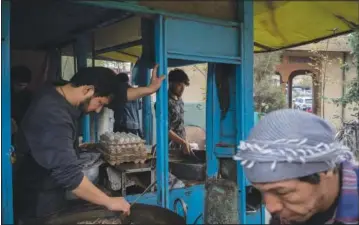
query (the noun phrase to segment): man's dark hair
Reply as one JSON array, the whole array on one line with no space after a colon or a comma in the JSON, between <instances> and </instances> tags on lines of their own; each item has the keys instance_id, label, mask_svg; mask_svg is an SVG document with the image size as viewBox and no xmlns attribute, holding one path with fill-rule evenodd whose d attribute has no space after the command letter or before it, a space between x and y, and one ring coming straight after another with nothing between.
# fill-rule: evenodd
<instances>
[{"instance_id":1,"label":"man's dark hair","mask_svg":"<svg viewBox=\"0 0 359 225\"><path fill-rule=\"evenodd\" d=\"M189 80L188 75L182 70L177 68L171 71L170 71L168 76L169 78L169 82L179 83L183 83L187 86L189 86Z\"/></svg>"},{"instance_id":2,"label":"man's dark hair","mask_svg":"<svg viewBox=\"0 0 359 225\"><path fill-rule=\"evenodd\" d=\"M11 81L13 82L30 83L30 82L32 78L32 73L30 69L28 67L24 66L15 66L11 68Z\"/></svg>"},{"instance_id":3,"label":"man's dark hair","mask_svg":"<svg viewBox=\"0 0 359 225\"><path fill-rule=\"evenodd\" d=\"M110 69L103 67L87 67L85 68L81 68L71 79L69 83L74 86L78 87L86 85L90 85L94 86L95 90L95 96L109 96L113 94L116 89L116 73Z\"/></svg>"},{"instance_id":4,"label":"man's dark hair","mask_svg":"<svg viewBox=\"0 0 359 225\"><path fill-rule=\"evenodd\" d=\"M129 81L129 79L128 74L124 73L120 73L116 76L119 81L124 83L128 83Z\"/></svg>"}]
</instances>

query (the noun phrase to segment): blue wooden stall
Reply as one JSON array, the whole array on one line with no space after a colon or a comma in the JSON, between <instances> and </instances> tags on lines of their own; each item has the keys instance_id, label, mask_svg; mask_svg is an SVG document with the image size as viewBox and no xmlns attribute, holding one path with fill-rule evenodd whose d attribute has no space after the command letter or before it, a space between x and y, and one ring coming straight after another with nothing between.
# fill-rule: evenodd
<instances>
[{"instance_id":1,"label":"blue wooden stall","mask_svg":"<svg viewBox=\"0 0 359 225\"><path fill-rule=\"evenodd\" d=\"M253 1L239 1L239 7L243 13L238 13L239 21L235 22L226 22L197 17L189 18L184 15L153 11L147 13L155 14L154 29L150 31L144 31L142 41L151 42L154 48L154 61L160 65L158 74L166 74L168 66L188 65L201 62L209 64L207 87L206 118L207 174L208 178L218 176L220 159L231 157L235 152L237 143L246 137L253 124L253 100L252 96L253 76ZM168 84L166 80L157 94L158 109L156 111L157 175L157 192L147 194L139 201L143 203L159 205L178 212L186 217L187 223L203 223L205 193L204 184L198 184L186 188L169 190L168 131L168 110L167 106L168 98ZM3 185L6 184L2 201L4 217L3 223L9 224L13 223L12 202L11 165L9 158L10 152L3 149L10 149L10 132L9 115L9 102L9 21L9 2L5 1L3 5L3 26L3 36L2 43L3 47L2 56L3 69L2 82L3 119L2 148L3 159L2 169ZM221 119L221 110L219 105L218 92L215 82L216 68L219 64L225 64L230 67L230 102L229 109L224 118ZM249 216L245 211L246 199L245 188L248 184L244 176L240 166L238 166L238 185L240 209L238 213L241 224L264 222L261 211ZM149 69L153 64L145 49L141 58L135 67L142 76L138 78L137 83L142 86L149 84ZM77 59L77 68L87 66L88 40L85 36L79 36L74 53ZM118 2L104 1L100 2L82 2L82 3L132 11L138 13L144 13L144 9L134 5ZM143 118L145 122L144 127L147 142L151 143L150 132L152 124L148 118L152 117L150 98L146 98L144 102ZM84 141L89 141L90 137L89 116L83 119L83 133ZM187 207L187 212L185 216L180 205L181 200ZM134 200L137 196L126 196L129 201Z\"/></svg>"},{"instance_id":2,"label":"blue wooden stall","mask_svg":"<svg viewBox=\"0 0 359 225\"><path fill-rule=\"evenodd\" d=\"M341 15L343 20L350 21L358 17L357 3L344 1L339 4L326 2L320 3L288 1L269 5L265 1L260 2L232 0L195 3L191 8L191 1L159 3L155 1L76 1L58 2L58 7L67 12L70 8L60 8L67 3L76 4L77 11L79 5L97 6L110 11L92 11L94 8L86 8L91 12L87 19L90 20L98 16L109 16L97 28L105 26L109 23L136 15L145 15L153 24L147 24L148 20L141 21L141 29L142 39L132 41L116 46L108 46L97 51L100 57L106 58L106 52L114 51L117 55L121 49L142 45L142 52L136 55L120 53L138 61L133 72L138 75L135 82L141 86L148 85L150 69L155 62L160 65L159 74L166 74L168 67L200 63L208 63L206 103L206 139L207 161L207 178L217 177L220 172L220 161L226 159L230 159L235 152L237 143L246 138L254 122L253 103L253 51L269 51L306 43L322 38L334 36L330 31L335 27L340 35L352 29L340 20L332 20L332 15ZM147 194L139 201L143 203L159 205L185 215L179 202L183 202L187 207L186 219L188 224L203 223L205 193L204 184L193 185L186 188L169 190L168 179L169 168L168 153L168 124L167 117L168 83L166 81L157 94L156 124L152 123L151 97L143 99L143 124L147 143L152 144L152 127L156 126L157 160L157 192ZM3 0L2 5L2 88L1 92L2 108L2 224L13 224L12 167L10 159L12 151L11 143L10 104L10 0ZM87 62L90 43L87 34L94 29L90 22L85 28L67 30L61 25L54 25L54 32L60 30L67 33L67 40L58 40L57 44L75 39L77 40L73 54L77 59L77 67L87 66ZM246 212L246 187L250 185L243 173L242 167L238 164L236 173L238 186L239 224L264 224L264 209L249 213ZM229 68L228 73L229 84L228 89L229 97L225 115L223 114L216 81L217 68L224 65ZM280 20L276 21L284 32L288 32L288 40L282 39L282 35L276 35L274 28L269 28L261 21L272 21L273 9L280 18L288 19L288 15L292 15L290 23L284 23ZM323 30L315 29L303 21L303 14L311 15L323 25ZM83 141L90 141L90 120L87 115L83 121ZM36 41L36 31L22 35L18 35L20 39ZM67 21L69 26L76 22L86 24L77 16L78 21ZM256 29L257 37L254 43L254 17L256 21ZM138 195L127 196L128 201L133 201ZM75 17L81 10L69 15ZM26 2L26 0L19 0L12 3ZM321 13L315 15L310 9ZM300 36L294 30L301 30ZM110 17L117 14L120 18ZM254 5L258 7L254 14ZM312 18L306 18L312 22Z\"/></svg>"},{"instance_id":3,"label":"blue wooden stall","mask_svg":"<svg viewBox=\"0 0 359 225\"><path fill-rule=\"evenodd\" d=\"M146 37L150 32L154 37L155 62L160 64L158 74L166 74L167 67L200 63L209 63L208 78L207 82L206 123L207 177L217 177L219 173L219 164L221 159L230 157L236 152L236 144L247 136L254 120L252 91L253 81L253 1L239 2L241 11L238 22L226 22L197 17L189 18L184 15L167 13L136 6L135 4L116 2L101 3L95 2L84 2L104 7L125 9L137 12L143 12L155 14L154 25L154 30L142 34L142 42L146 43L150 38ZM139 201L148 204L154 204L177 211L181 214L179 199L187 205L187 223L203 223L204 203L205 195L204 184L196 185L186 188L169 190L168 179L169 166L168 157L168 112L167 108L168 96L168 85L165 81L155 97L158 105L156 113L157 173L157 193L148 193ZM228 64L231 68L230 105L229 110L225 117L221 119L221 112L215 80L216 66L219 64ZM240 207L239 212L240 224L264 223L264 213L260 210L255 213L247 214L244 209L246 204L245 194L245 187L249 185L244 176L240 166L238 166L238 186ZM148 84L148 71L151 59L146 57L147 50L143 49L141 58L136 65L136 74L143 74L136 78L139 85ZM148 112L151 112L150 105L145 101L143 118L149 118ZM151 124L145 120L144 125L145 134L149 132ZM126 196L129 201L137 198L137 196ZM150 136L146 136L146 140L150 140Z\"/></svg>"}]
</instances>

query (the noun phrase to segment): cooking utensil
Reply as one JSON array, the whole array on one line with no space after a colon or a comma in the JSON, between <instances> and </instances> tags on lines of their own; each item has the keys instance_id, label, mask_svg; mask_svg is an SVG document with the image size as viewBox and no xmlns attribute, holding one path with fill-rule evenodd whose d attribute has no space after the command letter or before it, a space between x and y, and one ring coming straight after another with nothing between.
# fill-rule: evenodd
<instances>
[{"instance_id":1,"label":"cooking utensil","mask_svg":"<svg viewBox=\"0 0 359 225\"><path fill-rule=\"evenodd\" d=\"M200 150L194 150L196 151L192 151L190 155L183 155L184 162L191 163L205 163L206 161L206 151Z\"/></svg>"},{"instance_id":2,"label":"cooking utensil","mask_svg":"<svg viewBox=\"0 0 359 225\"><path fill-rule=\"evenodd\" d=\"M131 207L145 194L155 185L157 181L156 180L148 186L141 194L141 195L136 198L131 204Z\"/></svg>"},{"instance_id":3,"label":"cooking utensil","mask_svg":"<svg viewBox=\"0 0 359 225\"><path fill-rule=\"evenodd\" d=\"M148 186L130 205L130 210L134 204L136 204L137 201L146 193L155 185L157 181L156 180ZM128 216L123 213L122 214L121 212L120 217L122 221L126 220L127 217Z\"/></svg>"},{"instance_id":4,"label":"cooking utensil","mask_svg":"<svg viewBox=\"0 0 359 225\"><path fill-rule=\"evenodd\" d=\"M180 152L176 153L178 158L178 160L174 161L175 160L170 161L170 165L171 173L177 177L179 179L197 181L204 181L206 176L206 152L201 150L195 150L197 151L193 151L193 152L195 156L191 155L185 155Z\"/></svg>"},{"instance_id":5,"label":"cooking utensil","mask_svg":"<svg viewBox=\"0 0 359 225\"><path fill-rule=\"evenodd\" d=\"M204 181L206 176L206 165L203 163L194 162L196 161L192 158L193 159L178 161L170 162L170 165L171 173L179 179L181 180L194 181Z\"/></svg>"},{"instance_id":6,"label":"cooking utensil","mask_svg":"<svg viewBox=\"0 0 359 225\"><path fill-rule=\"evenodd\" d=\"M190 150L190 156L194 157L197 161L201 161L201 159L199 159L196 155L193 150Z\"/></svg>"}]
</instances>

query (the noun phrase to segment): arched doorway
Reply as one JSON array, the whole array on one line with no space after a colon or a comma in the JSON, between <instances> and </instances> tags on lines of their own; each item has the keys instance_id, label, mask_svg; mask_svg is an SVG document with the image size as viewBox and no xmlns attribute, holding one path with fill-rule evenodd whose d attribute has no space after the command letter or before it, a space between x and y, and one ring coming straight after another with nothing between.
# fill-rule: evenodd
<instances>
[{"instance_id":1,"label":"arched doorway","mask_svg":"<svg viewBox=\"0 0 359 225\"><path fill-rule=\"evenodd\" d=\"M288 99L288 108L297 108L306 110L308 105L311 105L311 110L314 114L318 114L318 109L320 102L319 100L318 83L316 72L309 70L294 70L290 75L288 79L287 95ZM299 100L295 103L292 101L296 99Z\"/></svg>"}]
</instances>

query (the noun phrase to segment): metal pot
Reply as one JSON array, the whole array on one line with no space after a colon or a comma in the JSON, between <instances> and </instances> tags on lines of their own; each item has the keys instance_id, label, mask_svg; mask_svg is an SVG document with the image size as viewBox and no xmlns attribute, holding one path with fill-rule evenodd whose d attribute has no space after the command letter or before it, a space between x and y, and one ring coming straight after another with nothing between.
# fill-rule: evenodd
<instances>
[{"instance_id":1,"label":"metal pot","mask_svg":"<svg viewBox=\"0 0 359 225\"><path fill-rule=\"evenodd\" d=\"M83 170L82 170L84 174L92 183L96 184L98 182L99 174L99 167L103 164L103 160L99 160L94 164L88 167L83 168Z\"/></svg>"},{"instance_id":2,"label":"metal pot","mask_svg":"<svg viewBox=\"0 0 359 225\"><path fill-rule=\"evenodd\" d=\"M193 151L194 155L185 155L181 153L183 152L177 152L174 154L180 154L180 156L181 160L177 161L174 161L170 162L170 166L171 172L172 173L179 179L187 180L200 181L204 181L206 177L206 152L201 150L195 150L197 151Z\"/></svg>"}]
</instances>

